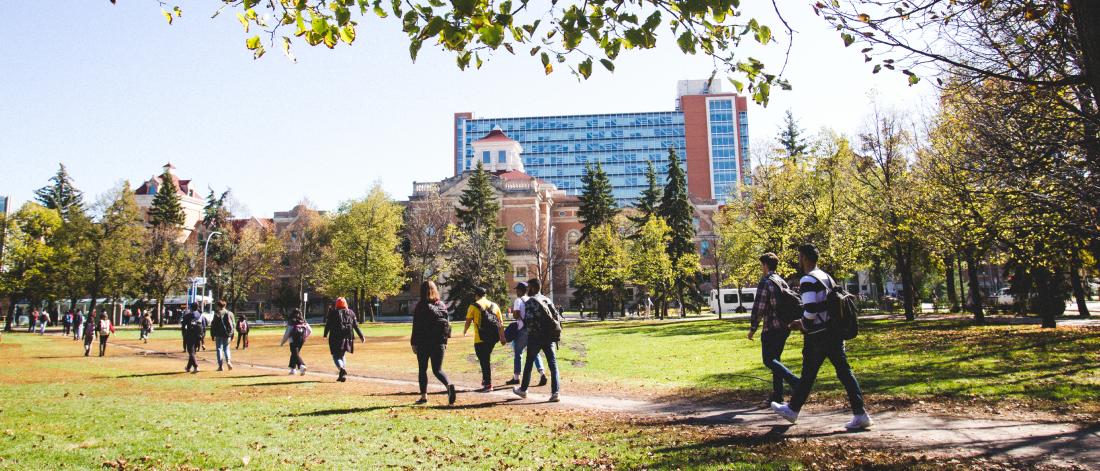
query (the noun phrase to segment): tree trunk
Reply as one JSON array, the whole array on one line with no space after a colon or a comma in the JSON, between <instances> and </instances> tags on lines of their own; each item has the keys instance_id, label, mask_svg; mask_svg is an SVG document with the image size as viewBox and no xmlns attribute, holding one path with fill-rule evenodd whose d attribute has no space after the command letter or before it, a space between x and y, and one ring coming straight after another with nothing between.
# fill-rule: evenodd
<instances>
[{"instance_id":1,"label":"tree trunk","mask_svg":"<svg viewBox=\"0 0 1100 471\"><path fill-rule=\"evenodd\" d=\"M163 297L157 300L156 308L158 327L163 328L164 326L164 314Z\"/></svg>"},{"instance_id":2,"label":"tree trunk","mask_svg":"<svg viewBox=\"0 0 1100 471\"><path fill-rule=\"evenodd\" d=\"M1074 297L1078 308L1079 317L1086 318L1090 317L1082 279L1080 275L1080 267L1081 263L1079 255L1075 252L1071 258L1070 279Z\"/></svg>"},{"instance_id":3,"label":"tree trunk","mask_svg":"<svg viewBox=\"0 0 1100 471\"><path fill-rule=\"evenodd\" d=\"M895 248L896 264L897 270L901 276L902 282L902 294L905 317L906 321L911 321L915 320L913 283L913 274L911 268L911 253L906 253L911 251L905 246L908 244L902 244L898 243Z\"/></svg>"},{"instance_id":4,"label":"tree trunk","mask_svg":"<svg viewBox=\"0 0 1100 471\"><path fill-rule=\"evenodd\" d=\"M1070 10L1072 15L1082 59L1082 66L1086 81L1091 89L1096 108L1100 110L1100 2L1090 1L1075 1L1070 3Z\"/></svg>"},{"instance_id":5,"label":"tree trunk","mask_svg":"<svg viewBox=\"0 0 1100 471\"><path fill-rule=\"evenodd\" d=\"M975 323L980 325L985 324L985 319L982 305L978 279L978 270L973 251L971 250L966 253L967 270L971 308L974 317Z\"/></svg>"},{"instance_id":6,"label":"tree trunk","mask_svg":"<svg viewBox=\"0 0 1100 471\"><path fill-rule=\"evenodd\" d=\"M962 306L960 306L960 312L970 308L965 305L967 304L966 285L963 269L962 261L962 257L955 259L956 269L958 274L959 286L959 296Z\"/></svg>"},{"instance_id":7,"label":"tree trunk","mask_svg":"<svg viewBox=\"0 0 1100 471\"><path fill-rule=\"evenodd\" d=\"M5 323L4 332L13 332L13 320L16 315L16 297L14 293L8 296L9 302L9 312Z\"/></svg>"},{"instance_id":8,"label":"tree trunk","mask_svg":"<svg viewBox=\"0 0 1100 471\"><path fill-rule=\"evenodd\" d=\"M950 256L946 256L944 261L946 269L945 271L947 290L947 295L949 307L949 312L959 312L959 298L955 290L954 258Z\"/></svg>"}]
</instances>

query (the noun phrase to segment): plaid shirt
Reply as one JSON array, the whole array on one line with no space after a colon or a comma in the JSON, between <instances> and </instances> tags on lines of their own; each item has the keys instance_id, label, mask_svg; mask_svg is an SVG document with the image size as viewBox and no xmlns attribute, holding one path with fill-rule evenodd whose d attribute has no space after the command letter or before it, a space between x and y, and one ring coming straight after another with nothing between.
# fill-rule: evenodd
<instances>
[{"instance_id":1,"label":"plaid shirt","mask_svg":"<svg viewBox=\"0 0 1100 471\"><path fill-rule=\"evenodd\" d=\"M750 330L754 332L756 331L762 319L763 321L763 331L767 332L775 330L784 330L786 328L780 320L777 314L777 285L768 279L776 273L770 271L767 276L763 277L759 283L757 288L756 297L753 307L750 320L751 323Z\"/></svg>"}]
</instances>

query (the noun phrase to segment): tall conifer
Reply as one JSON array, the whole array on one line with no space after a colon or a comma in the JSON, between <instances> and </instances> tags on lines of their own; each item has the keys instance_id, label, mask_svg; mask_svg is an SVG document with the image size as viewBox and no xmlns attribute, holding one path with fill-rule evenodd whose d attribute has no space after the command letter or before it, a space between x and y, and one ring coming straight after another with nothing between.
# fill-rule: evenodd
<instances>
[{"instance_id":1,"label":"tall conifer","mask_svg":"<svg viewBox=\"0 0 1100 471\"><path fill-rule=\"evenodd\" d=\"M612 186L608 177L598 162L595 167L588 165L582 180L583 187L578 211L578 215L583 225L580 240L586 240L589 234L594 228L610 223L619 212L616 201L612 192Z\"/></svg>"}]
</instances>

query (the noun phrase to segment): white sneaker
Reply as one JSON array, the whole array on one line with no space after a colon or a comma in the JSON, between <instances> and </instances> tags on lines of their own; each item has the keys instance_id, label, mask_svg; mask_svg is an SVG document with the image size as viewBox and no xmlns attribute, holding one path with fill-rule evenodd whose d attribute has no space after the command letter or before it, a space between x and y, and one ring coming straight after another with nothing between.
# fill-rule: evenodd
<instances>
[{"instance_id":1,"label":"white sneaker","mask_svg":"<svg viewBox=\"0 0 1100 471\"><path fill-rule=\"evenodd\" d=\"M557 403L555 402L560 402L560 397L558 393L553 393L548 400L548 402Z\"/></svg>"},{"instance_id":2,"label":"white sneaker","mask_svg":"<svg viewBox=\"0 0 1100 471\"><path fill-rule=\"evenodd\" d=\"M307 373L306 372L307 367L303 365L300 370L299 373L302 377L303 376Z\"/></svg>"},{"instance_id":3,"label":"white sneaker","mask_svg":"<svg viewBox=\"0 0 1100 471\"><path fill-rule=\"evenodd\" d=\"M512 389L512 392L517 396L521 398L526 398L527 396L527 392L517 387L516 387Z\"/></svg>"},{"instance_id":4,"label":"white sneaker","mask_svg":"<svg viewBox=\"0 0 1100 471\"><path fill-rule=\"evenodd\" d=\"M289 370L288 375L294 375L296 373L296 369L292 368L290 369Z\"/></svg>"},{"instance_id":5,"label":"white sneaker","mask_svg":"<svg viewBox=\"0 0 1100 471\"><path fill-rule=\"evenodd\" d=\"M873 422L867 413L856 415L855 414L852 420L845 424L845 428L848 430L860 430L868 428L872 426Z\"/></svg>"},{"instance_id":6,"label":"white sneaker","mask_svg":"<svg viewBox=\"0 0 1100 471\"><path fill-rule=\"evenodd\" d=\"M795 424L797 421L799 413L789 408L788 404L783 404L772 402L770 405L772 410L778 415L790 422L790 423Z\"/></svg>"}]
</instances>

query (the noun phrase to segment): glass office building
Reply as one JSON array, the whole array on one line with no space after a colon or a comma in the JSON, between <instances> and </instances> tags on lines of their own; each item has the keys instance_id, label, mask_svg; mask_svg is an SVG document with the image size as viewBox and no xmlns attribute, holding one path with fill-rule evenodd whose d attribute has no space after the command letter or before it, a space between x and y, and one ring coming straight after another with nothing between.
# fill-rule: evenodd
<instances>
[{"instance_id":1,"label":"glass office building","mask_svg":"<svg viewBox=\"0 0 1100 471\"><path fill-rule=\"evenodd\" d=\"M496 118L476 118L470 113L456 113L454 120L455 141L454 162L456 174L474 168L481 156L475 156L471 143L485 136L498 125L506 135L520 143L523 149L522 160L527 174L549 181L570 194L579 194L586 164L599 162L610 177L615 196L621 205L631 205L646 187L647 160L655 164L661 184L666 180L668 152L672 148L687 170L690 194L695 198L723 200L735 192L738 182L749 183L748 169L747 108L744 97L707 90L689 90L678 97L676 110L655 112Z\"/></svg>"}]
</instances>

